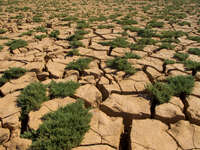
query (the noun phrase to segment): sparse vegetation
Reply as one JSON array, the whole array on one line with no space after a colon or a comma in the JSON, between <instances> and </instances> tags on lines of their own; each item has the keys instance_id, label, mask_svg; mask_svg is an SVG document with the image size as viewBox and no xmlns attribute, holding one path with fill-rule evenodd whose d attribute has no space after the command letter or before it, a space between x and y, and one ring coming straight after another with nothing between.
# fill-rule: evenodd
<instances>
[{"instance_id":1,"label":"sparse vegetation","mask_svg":"<svg viewBox=\"0 0 200 150\"><path fill-rule=\"evenodd\" d=\"M43 116L43 123L44 124L40 125L39 129L28 137L32 137L33 142L30 148L30 150L42 149L45 150L54 150L52 149L60 150L67 149L65 150L70 150L73 148L78 146L81 142L86 132L89 130L90 126L89 124L91 119L91 115L88 111L90 110L84 108L83 103L79 101L78 102L71 104L68 105L60 108L56 111Z\"/></svg>"},{"instance_id":2,"label":"sparse vegetation","mask_svg":"<svg viewBox=\"0 0 200 150\"><path fill-rule=\"evenodd\" d=\"M9 46L9 49L12 51L19 48L25 47L29 44L25 41L20 39L16 40L13 40L6 43L6 46Z\"/></svg>"},{"instance_id":3,"label":"sparse vegetation","mask_svg":"<svg viewBox=\"0 0 200 150\"><path fill-rule=\"evenodd\" d=\"M72 96L77 88L81 85L80 84L72 81L65 82L61 82L55 83L57 82L53 81L49 84L49 90L51 99L52 98L56 98L60 97L63 98L68 96Z\"/></svg>"},{"instance_id":4,"label":"sparse vegetation","mask_svg":"<svg viewBox=\"0 0 200 150\"><path fill-rule=\"evenodd\" d=\"M197 55L200 56L200 48L189 48L188 52L191 54Z\"/></svg>"},{"instance_id":5,"label":"sparse vegetation","mask_svg":"<svg viewBox=\"0 0 200 150\"><path fill-rule=\"evenodd\" d=\"M189 56L189 54L185 53L181 53L179 52L174 54L174 58L178 59L180 61L185 61Z\"/></svg>"},{"instance_id":6,"label":"sparse vegetation","mask_svg":"<svg viewBox=\"0 0 200 150\"><path fill-rule=\"evenodd\" d=\"M186 60L184 63L185 67L189 70L192 70L192 74L194 77L199 70L200 72L200 62L198 62L190 60Z\"/></svg>"}]
</instances>

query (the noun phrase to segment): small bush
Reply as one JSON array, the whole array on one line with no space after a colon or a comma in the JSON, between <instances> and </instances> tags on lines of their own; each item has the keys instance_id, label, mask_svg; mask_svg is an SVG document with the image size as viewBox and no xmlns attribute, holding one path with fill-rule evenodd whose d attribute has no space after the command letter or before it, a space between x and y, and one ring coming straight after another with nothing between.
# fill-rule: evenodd
<instances>
[{"instance_id":1,"label":"small bush","mask_svg":"<svg viewBox=\"0 0 200 150\"><path fill-rule=\"evenodd\" d=\"M170 43L166 42L162 42L161 46L160 44L159 47L161 49L173 50L176 46L177 45L173 45Z\"/></svg>"},{"instance_id":2,"label":"small bush","mask_svg":"<svg viewBox=\"0 0 200 150\"><path fill-rule=\"evenodd\" d=\"M17 67L18 68L14 67L13 68L9 68L9 69L5 71L2 77L8 79L8 80L15 79L16 79L22 76L27 72L26 69Z\"/></svg>"},{"instance_id":3,"label":"small bush","mask_svg":"<svg viewBox=\"0 0 200 150\"><path fill-rule=\"evenodd\" d=\"M188 39L194 41L198 42L199 44L200 42L200 36L188 36Z\"/></svg>"},{"instance_id":4,"label":"small bush","mask_svg":"<svg viewBox=\"0 0 200 150\"><path fill-rule=\"evenodd\" d=\"M178 25L183 26L188 25L186 26L191 27L191 23L186 21L181 21L183 22L179 22Z\"/></svg>"},{"instance_id":5,"label":"small bush","mask_svg":"<svg viewBox=\"0 0 200 150\"><path fill-rule=\"evenodd\" d=\"M98 29L110 29L115 27L112 25L98 25Z\"/></svg>"},{"instance_id":6,"label":"small bush","mask_svg":"<svg viewBox=\"0 0 200 150\"><path fill-rule=\"evenodd\" d=\"M23 33L19 35L19 37L26 36L24 35L31 36L33 34L33 30L28 30L30 31L24 32Z\"/></svg>"},{"instance_id":7,"label":"small bush","mask_svg":"<svg viewBox=\"0 0 200 150\"><path fill-rule=\"evenodd\" d=\"M146 89L148 93L151 97L152 100L155 100L157 105L165 103L169 101L173 93L171 87L164 83L159 82L155 82L157 83L147 85Z\"/></svg>"},{"instance_id":8,"label":"small bush","mask_svg":"<svg viewBox=\"0 0 200 150\"><path fill-rule=\"evenodd\" d=\"M129 47L130 44L127 40L126 42L126 38L120 37L115 38L114 40L106 42L100 42L98 43L104 46L109 46L114 48L118 47L125 48Z\"/></svg>"},{"instance_id":9,"label":"small bush","mask_svg":"<svg viewBox=\"0 0 200 150\"><path fill-rule=\"evenodd\" d=\"M42 22L43 20L41 17L36 15L37 16L33 16L32 20L34 21L32 22Z\"/></svg>"},{"instance_id":10,"label":"small bush","mask_svg":"<svg viewBox=\"0 0 200 150\"><path fill-rule=\"evenodd\" d=\"M84 69L88 69L88 67L89 63L93 60L90 58L81 58L77 60L69 63L66 67L66 69L72 69L80 71L83 71Z\"/></svg>"},{"instance_id":11,"label":"small bush","mask_svg":"<svg viewBox=\"0 0 200 150\"><path fill-rule=\"evenodd\" d=\"M163 38L176 38L186 35L186 33L182 31L175 31L169 30L167 31L162 31L160 37Z\"/></svg>"},{"instance_id":12,"label":"small bush","mask_svg":"<svg viewBox=\"0 0 200 150\"><path fill-rule=\"evenodd\" d=\"M47 33L47 29L45 27L41 26L38 27L34 30L37 32Z\"/></svg>"},{"instance_id":13,"label":"small bush","mask_svg":"<svg viewBox=\"0 0 200 150\"><path fill-rule=\"evenodd\" d=\"M3 34L7 32L7 30L5 29L0 29L0 34Z\"/></svg>"},{"instance_id":14,"label":"small bush","mask_svg":"<svg viewBox=\"0 0 200 150\"><path fill-rule=\"evenodd\" d=\"M4 48L2 47L4 46L0 45L0 51Z\"/></svg>"},{"instance_id":15,"label":"small bush","mask_svg":"<svg viewBox=\"0 0 200 150\"><path fill-rule=\"evenodd\" d=\"M179 76L171 77L167 78L167 81L169 85L173 90L173 94L180 97L182 95L189 95L191 93L194 86L194 78L192 76L188 76L180 75Z\"/></svg>"},{"instance_id":16,"label":"small bush","mask_svg":"<svg viewBox=\"0 0 200 150\"><path fill-rule=\"evenodd\" d=\"M155 20L153 20L147 23L148 28L149 27L158 28L162 28L164 26L164 22L158 22Z\"/></svg>"},{"instance_id":17,"label":"small bush","mask_svg":"<svg viewBox=\"0 0 200 150\"><path fill-rule=\"evenodd\" d=\"M58 30L53 30L50 34L49 36L54 38L58 38L58 36L60 33L60 31Z\"/></svg>"},{"instance_id":18,"label":"small bush","mask_svg":"<svg viewBox=\"0 0 200 150\"><path fill-rule=\"evenodd\" d=\"M21 93L17 99L17 105L22 108L20 109L22 110L21 114L22 120L24 116L24 115L28 115L29 112L33 110L38 110L43 102L49 99L48 98L46 95L46 86L38 82L37 82L29 84L27 87L26 87L23 89Z\"/></svg>"},{"instance_id":19,"label":"small bush","mask_svg":"<svg viewBox=\"0 0 200 150\"><path fill-rule=\"evenodd\" d=\"M168 65L169 64L174 64L176 62L173 60L165 59L164 62L164 64Z\"/></svg>"},{"instance_id":20,"label":"small bush","mask_svg":"<svg viewBox=\"0 0 200 150\"><path fill-rule=\"evenodd\" d=\"M123 26L123 28L126 32L128 30L132 32L138 32L143 29L141 28L140 28L132 26Z\"/></svg>"},{"instance_id":21,"label":"small bush","mask_svg":"<svg viewBox=\"0 0 200 150\"><path fill-rule=\"evenodd\" d=\"M80 29L88 28L89 27L89 23L85 22L87 21L82 20L77 22L77 27L75 28Z\"/></svg>"},{"instance_id":22,"label":"small bush","mask_svg":"<svg viewBox=\"0 0 200 150\"><path fill-rule=\"evenodd\" d=\"M142 38L138 40L137 43L137 44L142 45L153 45L157 43L157 41L151 38Z\"/></svg>"},{"instance_id":23,"label":"small bush","mask_svg":"<svg viewBox=\"0 0 200 150\"><path fill-rule=\"evenodd\" d=\"M70 104L64 107L59 108L57 111L49 113L43 117L43 123L32 137L34 136L32 146L31 144L30 150L37 150L41 149L46 150L70 150L73 148L78 146L81 142L86 132L89 130L90 126L89 124L91 119L91 115L88 111L90 110L84 108L83 103L81 102L75 102L77 103Z\"/></svg>"},{"instance_id":24,"label":"small bush","mask_svg":"<svg viewBox=\"0 0 200 150\"><path fill-rule=\"evenodd\" d=\"M70 41L69 43L72 49L73 48L74 49L80 47L84 47L83 43L80 41L76 40L74 41Z\"/></svg>"},{"instance_id":25,"label":"small bush","mask_svg":"<svg viewBox=\"0 0 200 150\"><path fill-rule=\"evenodd\" d=\"M69 16L64 18L63 17L62 21L77 21L78 19L78 18L73 16Z\"/></svg>"},{"instance_id":26,"label":"small bush","mask_svg":"<svg viewBox=\"0 0 200 150\"><path fill-rule=\"evenodd\" d=\"M109 60L106 62L107 66L113 69L115 69L119 71L123 71L127 74L133 75L132 74L136 73L136 69L133 67L132 66L127 60L128 59L117 57L111 60Z\"/></svg>"},{"instance_id":27,"label":"small bush","mask_svg":"<svg viewBox=\"0 0 200 150\"><path fill-rule=\"evenodd\" d=\"M192 70L192 74L194 77L199 70L200 72L200 62L198 62L190 60L186 60L184 63L185 67L190 70Z\"/></svg>"},{"instance_id":28,"label":"small bush","mask_svg":"<svg viewBox=\"0 0 200 150\"><path fill-rule=\"evenodd\" d=\"M78 50L76 49L72 49L74 50L70 50L67 54L66 56L79 56L80 54Z\"/></svg>"},{"instance_id":29,"label":"small bush","mask_svg":"<svg viewBox=\"0 0 200 150\"><path fill-rule=\"evenodd\" d=\"M140 51L144 49L145 47L145 45L140 44L136 43L136 44L131 43L130 46L131 51L132 50L136 50Z\"/></svg>"},{"instance_id":30,"label":"small bush","mask_svg":"<svg viewBox=\"0 0 200 150\"><path fill-rule=\"evenodd\" d=\"M52 81L49 86L50 97L53 98L61 97L62 98L69 96L72 96L75 92L75 91L80 85L81 84L72 81L64 82L60 82L56 83L55 81Z\"/></svg>"},{"instance_id":31,"label":"small bush","mask_svg":"<svg viewBox=\"0 0 200 150\"><path fill-rule=\"evenodd\" d=\"M8 83L8 79L1 77L0 78L0 87L3 86L7 81Z\"/></svg>"},{"instance_id":32,"label":"small bush","mask_svg":"<svg viewBox=\"0 0 200 150\"><path fill-rule=\"evenodd\" d=\"M188 52L191 54L197 55L200 56L200 48L189 48Z\"/></svg>"},{"instance_id":33,"label":"small bush","mask_svg":"<svg viewBox=\"0 0 200 150\"><path fill-rule=\"evenodd\" d=\"M137 24L139 23L135 20L131 19L123 19L121 20L117 20L117 24L124 25L128 25Z\"/></svg>"},{"instance_id":34,"label":"small bush","mask_svg":"<svg viewBox=\"0 0 200 150\"><path fill-rule=\"evenodd\" d=\"M127 54L126 52L124 58L127 59L140 59L142 57L138 55L131 52L127 52Z\"/></svg>"},{"instance_id":35,"label":"small bush","mask_svg":"<svg viewBox=\"0 0 200 150\"><path fill-rule=\"evenodd\" d=\"M185 61L189 56L190 55L186 53L182 53L178 52L179 53L175 53L173 57L179 60L180 61Z\"/></svg>"},{"instance_id":36,"label":"small bush","mask_svg":"<svg viewBox=\"0 0 200 150\"><path fill-rule=\"evenodd\" d=\"M7 43L6 44L8 47L9 45L9 48L11 51L16 49L24 47L28 45L26 41L20 39L18 40L14 40L10 41Z\"/></svg>"},{"instance_id":37,"label":"small bush","mask_svg":"<svg viewBox=\"0 0 200 150\"><path fill-rule=\"evenodd\" d=\"M41 42L42 39L47 37L47 35L45 34L40 34L42 35L37 35L33 36L36 37L34 38L40 40Z\"/></svg>"}]
</instances>

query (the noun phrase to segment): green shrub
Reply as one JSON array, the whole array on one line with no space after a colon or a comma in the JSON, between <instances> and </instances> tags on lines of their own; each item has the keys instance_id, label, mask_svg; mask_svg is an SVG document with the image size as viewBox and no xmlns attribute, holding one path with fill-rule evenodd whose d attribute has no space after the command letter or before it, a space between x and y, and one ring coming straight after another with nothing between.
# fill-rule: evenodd
<instances>
[{"instance_id":1,"label":"green shrub","mask_svg":"<svg viewBox=\"0 0 200 150\"><path fill-rule=\"evenodd\" d=\"M71 47L72 48L74 49L80 47L84 47L83 43L80 41L76 40L74 41L70 41L69 44Z\"/></svg>"},{"instance_id":2,"label":"green shrub","mask_svg":"<svg viewBox=\"0 0 200 150\"><path fill-rule=\"evenodd\" d=\"M181 21L183 22L179 22L178 25L183 26L188 25L186 26L191 27L191 23L186 21Z\"/></svg>"},{"instance_id":3,"label":"green shrub","mask_svg":"<svg viewBox=\"0 0 200 150\"><path fill-rule=\"evenodd\" d=\"M200 48L189 48L188 52L191 54L197 55L200 56Z\"/></svg>"},{"instance_id":4,"label":"green shrub","mask_svg":"<svg viewBox=\"0 0 200 150\"><path fill-rule=\"evenodd\" d=\"M161 39L161 42L166 43L174 43L172 42L176 43L180 43L180 40L170 37L169 38L165 38Z\"/></svg>"},{"instance_id":5,"label":"green shrub","mask_svg":"<svg viewBox=\"0 0 200 150\"><path fill-rule=\"evenodd\" d=\"M45 34L40 34L42 35L37 35L33 36L36 37L34 38L40 40L41 42L42 39L47 37L47 35Z\"/></svg>"},{"instance_id":6,"label":"green shrub","mask_svg":"<svg viewBox=\"0 0 200 150\"><path fill-rule=\"evenodd\" d=\"M2 77L8 79L8 80L15 79L16 79L22 76L27 72L26 69L18 67L12 67L14 68L9 68L9 69L5 71Z\"/></svg>"},{"instance_id":7,"label":"green shrub","mask_svg":"<svg viewBox=\"0 0 200 150\"><path fill-rule=\"evenodd\" d=\"M122 25L128 25L137 24L139 23L135 20L131 19L124 19L120 20L116 20L118 21L115 23Z\"/></svg>"},{"instance_id":8,"label":"green shrub","mask_svg":"<svg viewBox=\"0 0 200 150\"><path fill-rule=\"evenodd\" d=\"M73 49L69 51L66 56L79 56L80 54L78 50L77 49Z\"/></svg>"},{"instance_id":9,"label":"green shrub","mask_svg":"<svg viewBox=\"0 0 200 150\"><path fill-rule=\"evenodd\" d=\"M198 70L199 72L200 70L200 62L198 62L190 60L186 60L184 63L185 67L190 70L192 70L192 75L195 76Z\"/></svg>"},{"instance_id":10,"label":"green shrub","mask_svg":"<svg viewBox=\"0 0 200 150\"><path fill-rule=\"evenodd\" d=\"M0 51L4 48L2 47L4 46L0 45Z\"/></svg>"},{"instance_id":11,"label":"green shrub","mask_svg":"<svg viewBox=\"0 0 200 150\"><path fill-rule=\"evenodd\" d=\"M169 101L173 93L172 90L172 88L167 84L159 82L155 82L157 83L147 85L146 90L151 99L151 118L154 118L156 112L155 111L156 106L167 102Z\"/></svg>"},{"instance_id":12,"label":"green shrub","mask_svg":"<svg viewBox=\"0 0 200 150\"><path fill-rule=\"evenodd\" d=\"M165 59L162 66L163 68L162 74L163 73L167 72L166 71L166 66L169 64L174 64L175 62L175 61L167 59Z\"/></svg>"},{"instance_id":13,"label":"green shrub","mask_svg":"<svg viewBox=\"0 0 200 150\"><path fill-rule=\"evenodd\" d=\"M34 21L32 22L42 22L43 20L41 17L36 15L37 16L33 16L32 20Z\"/></svg>"},{"instance_id":14,"label":"green shrub","mask_svg":"<svg viewBox=\"0 0 200 150\"><path fill-rule=\"evenodd\" d=\"M157 36L156 31L155 30L147 29L141 29L137 32L138 36L146 38L150 38L156 36Z\"/></svg>"},{"instance_id":15,"label":"green shrub","mask_svg":"<svg viewBox=\"0 0 200 150\"><path fill-rule=\"evenodd\" d=\"M148 28L149 27L158 28L162 28L164 26L164 22L158 22L155 20L153 20L147 23Z\"/></svg>"},{"instance_id":16,"label":"green shrub","mask_svg":"<svg viewBox=\"0 0 200 150\"><path fill-rule=\"evenodd\" d=\"M144 49L145 47L146 46L141 44L135 43L136 44L131 43L130 46L131 51L132 50L136 50L140 51Z\"/></svg>"},{"instance_id":17,"label":"green shrub","mask_svg":"<svg viewBox=\"0 0 200 150\"><path fill-rule=\"evenodd\" d=\"M8 79L1 77L0 78L0 87L3 86L7 81L8 83Z\"/></svg>"},{"instance_id":18,"label":"green shrub","mask_svg":"<svg viewBox=\"0 0 200 150\"><path fill-rule=\"evenodd\" d=\"M18 36L21 37L27 35L27 36L31 36L33 32L33 30L28 30L30 31L24 32Z\"/></svg>"},{"instance_id":19,"label":"green shrub","mask_svg":"<svg viewBox=\"0 0 200 150\"><path fill-rule=\"evenodd\" d=\"M130 44L127 40L126 42L126 38L120 37L115 38L114 40L106 42L100 42L98 43L104 46L109 46L114 48L118 47L125 48L129 47Z\"/></svg>"},{"instance_id":20,"label":"green shrub","mask_svg":"<svg viewBox=\"0 0 200 150\"><path fill-rule=\"evenodd\" d=\"M58 38L58 36L60 33L60 31L58 30L53 30L50 34L49 36L53 38Z\"/></svg>"},{"instance_id":21,"label":"green shrub","mask_svg":"<svg viewBox=\"0 0 200 150\"><path fill-rule=\"evenodd\" d=\"M88 111L90 110L84 108L83 103L81 102L75 102L77 103L70 104L64 107L59 108L57 111L49 113L42 118L43 119L43 123L32 137L33 137L33 142L30 148L30 150L41 150L39 149L46 150L70 150L75 147L79 146L86 132L89 130L90 126L89 124L91 119L91 115Z\"/></svg>"},{"instance_id":22,"label":"green shrub","mask_svg":"<svg viewBox=\"0 0 200 150\"><path fill-rule=\"evenodd\" d=\"M200 42L200 36L188 36L188 39L194 41L198 42L199 44Z\"/></svg>"},{"instance_id":23,"label":"green shrub","mask_svg":"<svg viewBox=\"0 0 200 150\"><path fill-rule=\"evenodd\" d=\"M141 28L140 28L132 26L123 26L123 28L126 32L128 30L132 32L138 32L143 29Z\"/></svg>"},{"instance_id":24,"label":"green shrub","mask_svg":"<svg viewBox=\"0 0 200 150\"><path fill-rule=\"evenodd\" d=\"M171 77L167 78L167 81L169 85L173 90L173 94L176 96L182 97L180 96L184 95L185 95L185 96L190 94L191 93L194 86L194 82L195 82L193 77L191 76L177 75L179 76Z\"/></svg>"},{"instance_id":25,"label":"green shrub","mask_svg":"<svg viewBox=\"0 0 200 150\"><path fill-rule=\"evenodd\" d=\"M84 69L88 69L88 66L92 60L91 58L79 58L78 60L71 62L66 66L66 69L72 69L80 71L83 71Z\"/></svg>"},{"instance_id":26,"label":"green shrub","mask_svg":"<svg viewBox=\"0 0 200 150\"><path fill-rule=\"evenodd\" d=\"M173 57L179 60L180 61L185 61L189 56L190 55L186 53L182 53L179 52L175 53Z\"/></svg>"},{"instance_id":27,"label":"green shrub","mask_svg":"<svg viewBox=\"0 0 200 150\"><path fill-rule=\"evenodd\" d=\"M153 45L157 43L157 41L151 38L142 38L138 40L137 43L137 44L142 45Z\"/></svg>"},{"instance_id":28,"label":"green shrub","mask_svg":"<svg viewBox=\"0 0 200 150\"><path fill-rule=\"evenodd\" d=\"M7 30L5 29L0 29L0 34L3 34L7 32Z\"/></svg>"},{"instance_id":29,"label":"green shrub","mask_svg":"<svg viewBox=\"0 0 200 150\"><path fill-rule=\"evenodd\" d=\"M47 29L43 26L40 26L36 28L35 31L38 32L47 33Z\"/></svg>"},{"instance_id":30,"label":"green shrub","mask_svg":"<svg viewBox=\"0 0 200 150\"><path fill-rule=\"evenodd\" d=\"M136 73L136 69L133 67L132 66L127 60L128 59L117 57L111 60L107 60L106 62L107 66L113 69L115 69L119 71L123 71L127 74L133 75L132 74Z\"/></svg>"},{"instance_id":31,"label":"green shrub","mask_svg":"<svg viewBox=\"0 0 200 150\"><path fill-rule=\"evenodd\" d=\"M160 37L163 38L176 38L186 35L186 33L182 31L175 31L169 30L167 31L162 31Z\"/></svg>"},{"instance_id":32,"label":"green shrub","mask_svg":"<svg viewBox=\"0 0 200 150\"><path fill-rule=\"evenodd\" d=\"M72 96L75 92L75 91L80 85L81 84L71 81L65 82L61 82L55 83L57 82L53 81L49 84L49 90L51 99L52 98L56 98L60 97L63 98L68 96Z\"/></svg>"},{"instance_id":33,"label":"green shrub","mask_svg":"<svg viewBox=\"0 0 200 150\"><path fill-rule=\"evenodd\" d=\"M80 29L88 28L89 27L89 23L85 22L87 21L82 20L77 22L77 27L75 28Z\"/></svg>"},{"instance_id":34,"label":"green shrub","mask_svg":"<svg viewBox=\"0 0 200 150\"><path fill-rule=\"evenodd\" d=\"M69 16L64 18L63 17L62 21L77 21L79 19L77 17L73 16Z\"/></svg>"},{"instance_id":35,"label":"green shrub","mask_svg":"<svg viewBox=\"0 0 200 150\"><path fill-rule=\"evenodd\" d=\"M38 82L35 82L30 84L21 91L21 93L17 99L17 104L20 108L21 107L22 112L21 113L21 117L23 120L24 115L28 115L29 112L33 110L38 110L43 102L48 100L48 97L46 95L46 86Z\"/></svg>"},{"instance_id":36,"label":"green shrub","mask_svg":"<svg viewBox=\"0 0 200 150\"><path fill-rule=\"evenodd\" d=\"M98 25L98 29L110 29L115 27L112 25Z\"/></svg>"},{"instance_id":37,"label":"green shrub","mask_svg":"<svg viewBox=\"0 0 200 150\"><path fill-rule=\"evenodd\" d=\"M131 52L127 52L127 54L126 52L124 58L129 59L140 59L142 57L138 55Z\"/></svg>"},{"instance_id":38,"label":"green shrub","mask_svg":"<svg viewBox=\"0 0 200 150\"><path fill-rule=\"evenodd\" d=\"M28 45L26 41L19 39L17 40L13 40L6 43L7 46L9 46L9 48L11 51L16 49L24 47Z\"/></svg>"}]
</instances>

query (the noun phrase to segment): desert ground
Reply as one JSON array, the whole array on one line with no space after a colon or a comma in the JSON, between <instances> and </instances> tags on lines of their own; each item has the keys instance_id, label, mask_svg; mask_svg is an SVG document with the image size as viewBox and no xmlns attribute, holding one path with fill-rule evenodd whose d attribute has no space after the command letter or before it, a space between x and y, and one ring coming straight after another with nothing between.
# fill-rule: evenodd
<instances>
[{"instance_id":1,"label":"desert ground","mask_svg":"<svg viewBox=\"0 0 200 150\"><path fill-rule=\"evenodd\" d=\"M0 150L200 150L200 25L200 2L196 0L0 0Z\"/></svg>"}]
</instances>

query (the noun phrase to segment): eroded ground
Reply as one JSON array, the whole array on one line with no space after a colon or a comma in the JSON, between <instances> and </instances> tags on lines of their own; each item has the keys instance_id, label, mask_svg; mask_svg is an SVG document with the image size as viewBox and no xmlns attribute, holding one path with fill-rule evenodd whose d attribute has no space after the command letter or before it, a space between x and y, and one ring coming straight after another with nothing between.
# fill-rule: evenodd
<instances>
[{"instance_id":1,"label":"eroded ground","mask_svg":"<svg viewBox=\"0 0 200 150\"><path fill-rule=\"evenodd\" d=\"M73 81L81 83L81 85L73 96L62 99L53 99L44 103L38 111L33 111L29 113L29 117L28 128L37 129L42 122L40 119L43 115L75 101L76 97L84 100L87 106L93 107L91 111L93 115L91 122L91 128L80 145L72 150L112 150L116 149L123 150L195 150L200 149L200 75L198 72L194 75L195 81L195 85L192 92L187 98L188 106L181 101L179 97L173 96L168 103L165 103L156 107L156 115L151 120L150 98L145 89L147 84L153 83L164 80L168 77L180 75L192 75L192 71L185 66L183 61L188 60L200 62L200 53L189 52L191 48L196 48L200 52L200 10L198 1L192 0L182 1L171 0L163 1L159 0L145 1L119 0L93 0L83 1L79 0L67 1L62 0L50 1L38 0L34 1L30 0L23 1L19 0L10 1L0 0L0 71L2 75L9 67L21 67L30 71L16 80L11 80L0 87L1 94L0 103L0 149L3 150L27 149L31 142L30 140L20 138L20 134L23 124L20 120L20 108L16 106L16 99L22 89L34 81L38 81L44 84L48 84L53 80L57 82ZM125 59L130 63L134 70L113 69L107 66L106 61L116 58L124 58L125 54L131 53L136 55ZM71 62L80 58L92 58L89 68L81 71L66 69L66 66ZM7 44L10 41L20 39L28 42L19 48L13 48ZM173 64L167 64L165 71L163 64L168 60L173 60ZM105 42L114 40L120 37L122 38L115 43L105 44ZM186 58L182 58L187 54Z\"/></svg>"}]
</instances>

